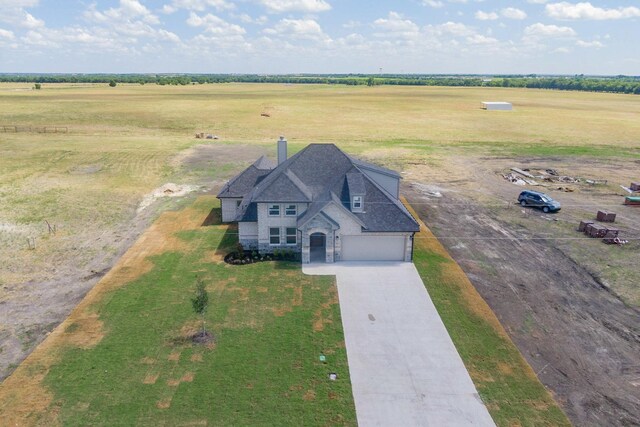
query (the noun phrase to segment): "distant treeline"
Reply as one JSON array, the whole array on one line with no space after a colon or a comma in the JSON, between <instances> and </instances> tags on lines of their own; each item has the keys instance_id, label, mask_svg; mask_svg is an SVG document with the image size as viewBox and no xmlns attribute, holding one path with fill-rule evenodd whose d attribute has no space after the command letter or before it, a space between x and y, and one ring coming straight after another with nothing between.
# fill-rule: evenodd
<instances>
[{"instance_id":1,"label":"distant treeline","mask_svg":"<svg viewBox=\"0 0 640 427\"><path fill-rule=\"evenodd\" d=\"M314 75L246 75L224 74L182 74L176 75L154 74L0 74L0 82L59 83L124 83L170 85L181 85L236 82L249 83L313 84L378 85L430 86L511 87L601 92L640 94L640 76L586 76L582 75L570 76L506 75L487 76L469 75L395 75L391 74L381 75L351 74Z\"/></svg>"}]
</instances>

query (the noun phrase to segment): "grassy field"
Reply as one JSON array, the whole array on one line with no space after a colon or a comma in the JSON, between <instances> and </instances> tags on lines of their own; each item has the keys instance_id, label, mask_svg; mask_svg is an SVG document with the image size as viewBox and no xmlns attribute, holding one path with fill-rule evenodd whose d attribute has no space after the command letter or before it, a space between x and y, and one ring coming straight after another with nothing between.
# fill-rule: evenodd
<instances>
[{"instance_id":1,"label":"grassy field","mask_svg":"<svg viewBox=\"0 0 640 427\"><path fill-rule=\"evenodd\" d=\"M273 155L275 138L283 133L290 139L292 152L311 142L335 141L348 151L403 170L409 164L439 165L450 155L632 157L640 157L639 97L625 95L494 88L470 88L305 86L238 84L181 86L121 85L111 89L105 85L45 85L41 91L31 90L29 84L0 84L0 125L39 126L66 126L69 134L0 133L0 222L2 230L0 257L9 263L0 274L0 285L30 280L46 280L54 274L52 264L80 246L78 263L88 265L97 252L110 252L112 245L95 248L94 242L106 232L131 219L143 194L170 180L200 183L227 177L247 160L241 155L211 162L211 166L202 165L196 170L171 161L176 154L203 142L192 137L199 130L221 136L216 146L249 146ZM510 100L516 109L509 114L479 110L480 101L490 99ZM44 219L61 229L55 242L50 241ZM24 250L27 238L37 238L40 248L36 254ZM260 116L265 111L272 117Z\"/></svg>"},{"instance_id":2,"label":"grassy field","mask_svg":"<svg viewBox=\"0 0 640 427\"><path fill-rule=\"evenodd\" d=\"M203 197L182 211L164 214L66 320L0 388L0 419L39 425L338 425L355 425L355 415L335 283L331 278L304 276L297 263L269 262L237 267L221 263L221 257L236 240L232 229L219 225L219 208L210 213L217 200L211 197ZM205 281L211 299L206 321L216 338L215 343L204 345L193 344L190 338L200 327L199 319L191 310L190 298L193 294L196 274ZM338 374L338 381L328 381L330 371ZM326 354L326 364L319 361L319 354Z\"/></svg>"}]
</instances>

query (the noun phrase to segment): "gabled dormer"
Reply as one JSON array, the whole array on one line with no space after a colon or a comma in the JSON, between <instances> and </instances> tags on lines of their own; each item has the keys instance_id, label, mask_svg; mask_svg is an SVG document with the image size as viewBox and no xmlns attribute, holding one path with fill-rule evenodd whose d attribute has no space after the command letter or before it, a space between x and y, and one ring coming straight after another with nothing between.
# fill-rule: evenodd
<instances>
[{"instance_id":1,"label":"gabled dormer","mask_svg":"<svg viewBox=\"0 0 640 427\"><path fill-rule=\"evenodd\" d=\"M346 173L346 180L348 189L349 199L349 204L351 212L358 213L364 212L364 205L366 194L366 192L363 175L360 173Z\"/></svg>"}]
</instances>

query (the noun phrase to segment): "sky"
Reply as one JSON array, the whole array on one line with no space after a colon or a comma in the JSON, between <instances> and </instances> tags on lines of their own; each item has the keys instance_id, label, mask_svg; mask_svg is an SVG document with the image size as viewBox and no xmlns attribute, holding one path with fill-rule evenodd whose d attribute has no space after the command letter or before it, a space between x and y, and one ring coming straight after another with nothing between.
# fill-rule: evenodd
<instances>
[{"instance_id":1,"label":"sky","mask_svg":"<svg viewBox=\"0 0 640 427\"><path fill-rule=\"evenodd\" d=\"M553 0L175 0L0 0L0 72L45 73L246 73L269 74L318 73L521 74L565 74L640 75L640 0L557 1Z\"/></svg>"}]
</instances>

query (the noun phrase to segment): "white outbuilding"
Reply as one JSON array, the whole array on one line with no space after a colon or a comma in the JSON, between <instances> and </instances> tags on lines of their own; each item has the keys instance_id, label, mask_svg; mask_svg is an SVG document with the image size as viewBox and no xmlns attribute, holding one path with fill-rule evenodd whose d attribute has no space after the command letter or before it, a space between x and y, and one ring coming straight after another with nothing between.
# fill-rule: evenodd
<instances>
[{"instance_id":1,"label":"white outbuilding","mask_svg":"<svg viewBox=\"0 0 640 427\"><path fill-rule=\"evenodd\" d=\"M509 111L513 110L512 104L508 102L482 102L482 108L486 110L492 110Z\"/></svg>"}]
</instances>

